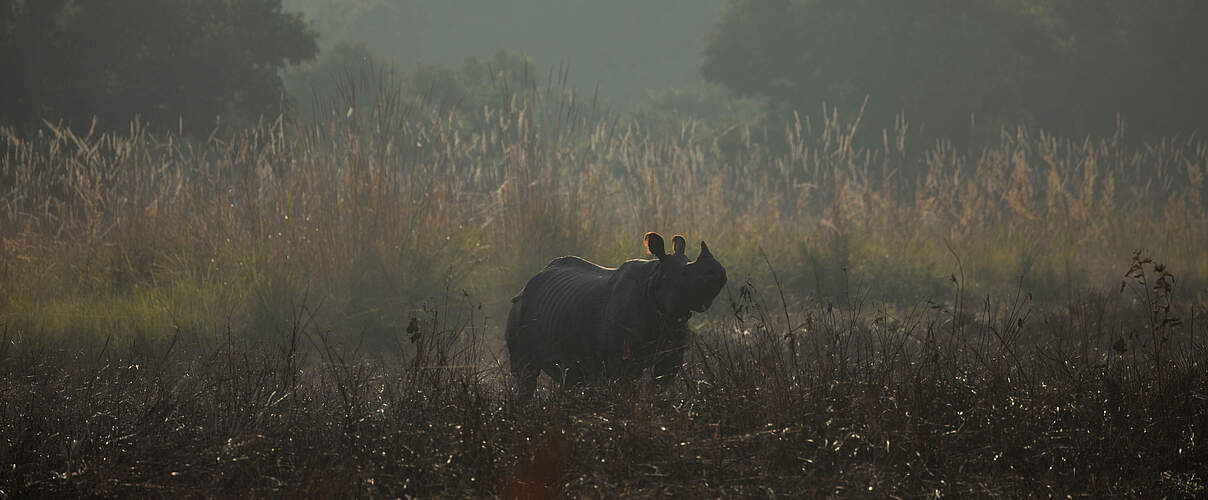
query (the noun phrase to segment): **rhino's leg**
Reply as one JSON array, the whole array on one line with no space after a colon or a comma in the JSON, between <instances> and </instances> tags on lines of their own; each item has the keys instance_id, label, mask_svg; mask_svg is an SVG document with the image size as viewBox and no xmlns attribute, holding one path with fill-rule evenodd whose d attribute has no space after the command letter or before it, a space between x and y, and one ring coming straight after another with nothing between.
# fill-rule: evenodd
<instances>
[{"instance_id":1,"label":"rhino's leg","mask_svg":"<svg viewBox=\"0 0 1208 500\"><path fill-rule=\"evenodd\" d=\"M551 367L551 369L547 371L553 379L559 381L564 388L571 388L582 385L587 381L588 377L587 373L579 363L572 363L565 367L555 366Z\"/></svg>"},{"instance_id":2,"label":"rhino's leg","mask_svg":"<svg viewBox=\"0 0 1208 500\"><path fill-rule=\"evenodd\" d=\"M530 346L525 342L526 332L521 328L522 314L522 299L517 297L510 308L505 336L508 349L510 370L516 381L517 395L526 399L532 396L536 388L539 371L539 365Z\"/></svg>"},{"instance_id":3,"label":"rhino's leg","mask_svg":"<svg viewBox=\"0 0 1208 500\"><path fill-rule=\"evenodd\" d=\"M653 368L653 374L655 382L660 389L664 389L675 379L682 367L685 347L676 347L660 352L656 357Z\"/></svg>"},{"instance_id":4,"label":"rhino's leg","mask_svg":"<svg viewBox=\"0 0 1208 500\"><path fill-rule=\"evenodd\" d=\"M535 368L531 362L524 360L518 360L516 356L512 356L510 361L512 374L516 381L516 391L518 396L525 399L531 397L535 391L539 374L539 370Z\"/></svg>"},{"instance_id":5,"label":"rhino's leg","mask_svg":"<svg viewBox=\"0 0 1208 500\"><path fill-rule=\"evenodd\" d=\"M652 372L654 379L660 388L666 388L675 378L682 368L684 355L687 347L688 331L685 326L681 325L671 331L659 344L653 361Z\"/></svg>"},{"instance_id":6,"label":"rhino's leg","mask_svg":"<svg viewBox=\"0 0 1208 500\"><path fill-rule=\"evenodd\" d=\"M591 365L593 380L600 382L609 382L633 377L631 366L641 358L643 350L641 346L635 345L631 347L628 340L631 335L630 329L615 321L603 322L593 333L594 357ZM605 314L616 316L616 312L609 312Z\"/></svg>"}]
</instances>

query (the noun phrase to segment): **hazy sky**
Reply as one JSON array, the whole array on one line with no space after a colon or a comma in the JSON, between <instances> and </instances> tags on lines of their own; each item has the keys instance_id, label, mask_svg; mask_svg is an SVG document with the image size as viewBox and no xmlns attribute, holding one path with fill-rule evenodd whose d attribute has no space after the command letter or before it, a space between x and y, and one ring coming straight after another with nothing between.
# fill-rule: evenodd
<instances>
[{"instance_id":1,"label":"hazy sky","mask_svg":"<svg viewBox=\"0 0 1208 500\"><path fill-rule=\"evenodd\" d=\"M570 65L570 84L588 93L599 83L601 95L622 106L651 90L704 83L699 72L704 36L711 28L723 0L616 0L607 2L583 0L463 0L439 1L390 0L284 0L287 8L305 12L320 32L322 46L327 47L343 39L365 41L376 54L397 61L406 69L417 61L454 66L472 56L486 57L505 49L528 54L543 71L563 63Z\"/></svg>"}]
</instances>

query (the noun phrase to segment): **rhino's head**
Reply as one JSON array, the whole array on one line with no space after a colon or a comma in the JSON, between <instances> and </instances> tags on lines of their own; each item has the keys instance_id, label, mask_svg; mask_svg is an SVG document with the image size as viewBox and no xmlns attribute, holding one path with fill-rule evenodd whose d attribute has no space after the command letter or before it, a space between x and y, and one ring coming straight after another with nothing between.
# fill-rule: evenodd
<instances>
[{"instance_id":1,"label":"rhino's head","mask_svg":"<svg viewBox=\"0 0 1208 500\"><path fill-rule=\"evenodd\" d=\"M673 237L673 253L666 254L663 239L658 233L650 232L645 237L647 247L650 253L656 256L661 263L659 269L652 278L650 289L659 311L674 318L686 318L690 311L705 312L726 282L726 273L724 267L712 255L704 241L700 243L700 253L695 261L690 261L685 253L686 241L680 234Z\"/></svg>"}]
</instances>

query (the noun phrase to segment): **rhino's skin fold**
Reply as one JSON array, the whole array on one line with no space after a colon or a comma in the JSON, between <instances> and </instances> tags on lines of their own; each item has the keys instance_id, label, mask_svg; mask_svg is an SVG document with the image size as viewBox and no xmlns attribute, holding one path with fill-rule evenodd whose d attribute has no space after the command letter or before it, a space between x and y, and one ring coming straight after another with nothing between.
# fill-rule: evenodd
<instances>
[{"instance_id":1,"label":"rhino's skin fold","mask_svg":"<svg viewBox=\"0 0 1208 500\"><path fill-rule=\"evenodd\" d=\"M650 260L631 260L614 269L603 267L574 256L557 258L530 280L512 302L505 333L512 373L517 380L517 391L523 396L532 395L541 371L566 385L636 377L649 367L658 381L664 384L677 374L681 366L688 333L687 321L692 312L705 312L726 282L725 268L712 255L702 240L700 254L694 262L685 256L686 240L677 234L672 240L673 253L666 255L662 236L652 232L645 235L647 249L658 258Z\"/></svg>"}]
</instances>

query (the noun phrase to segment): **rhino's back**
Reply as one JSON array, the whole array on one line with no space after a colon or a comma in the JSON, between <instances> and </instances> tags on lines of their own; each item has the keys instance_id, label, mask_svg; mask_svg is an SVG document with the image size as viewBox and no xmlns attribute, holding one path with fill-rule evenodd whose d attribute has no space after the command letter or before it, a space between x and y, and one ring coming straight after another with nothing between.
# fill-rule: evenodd
<instances>
[{"instance_id":1,"label":"rhino's back","mask_svg":"<svg viewBox=\"0 0 1208 500\"><path fill-rule=\"evenodd\" d=\"M520 294L524 301L525 319L559 323L563 320L590 314L589 309L599 305L602 300L606 299L615 270L602 267L577 257L562 257L553 261L543 270L531 279Z\"/></svg>"},{"instance_id":2,"label":"rhino's back","mask_svg":"<svg viewBox=\"0 0 1208 500\"><path fill-rule=\"evenodd\" d=\"M610 293L611 283L615 270L602 267L577 257L562 257L553 261L529 281L514 301L512 314L517 315L508 332L508 344L540 359L575 358L590 356L592 334L599 325Z\"/></svg>"}]
</instances>

